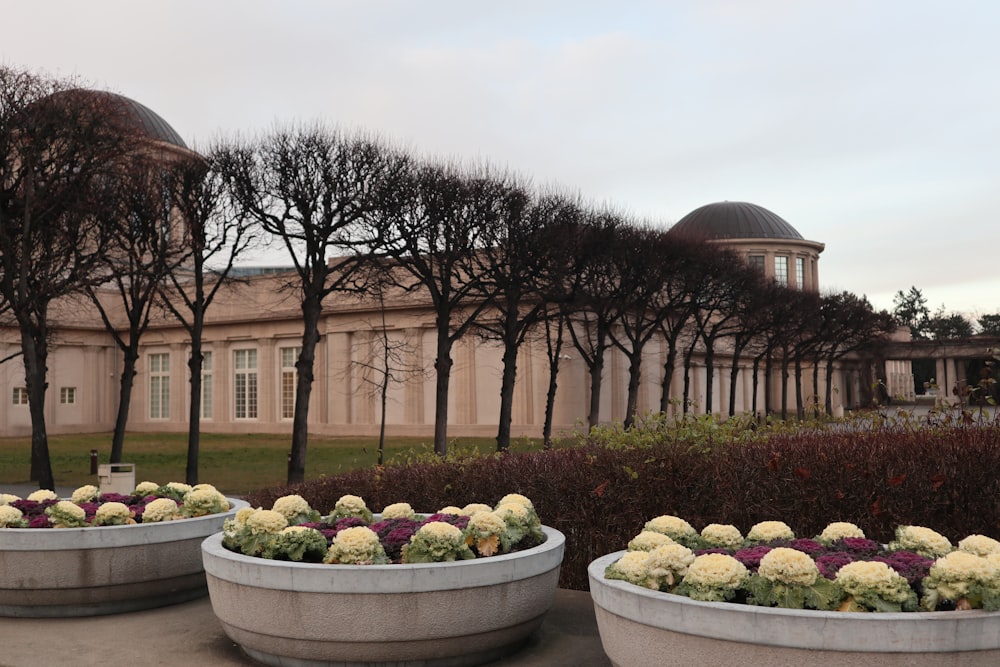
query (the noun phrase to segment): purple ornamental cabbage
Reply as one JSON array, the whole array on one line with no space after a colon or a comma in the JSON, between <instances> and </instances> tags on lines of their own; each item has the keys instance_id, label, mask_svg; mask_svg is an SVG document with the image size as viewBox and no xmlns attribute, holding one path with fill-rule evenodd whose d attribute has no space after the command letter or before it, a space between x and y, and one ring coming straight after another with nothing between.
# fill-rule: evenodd
<instances>
[{"instance_id":1,"label":"purple ornamental cabbage","mask_svg":"<svg viewBox=\"0 0 1000 667\"><path fill-rule=\"evenodd\" d=\"M840 568L847 564L855 561L855 557L851 553L844 551L830 551L816 558L815 561L821 575L828 579L833 580Z\"/></svg>"}]
</instances>

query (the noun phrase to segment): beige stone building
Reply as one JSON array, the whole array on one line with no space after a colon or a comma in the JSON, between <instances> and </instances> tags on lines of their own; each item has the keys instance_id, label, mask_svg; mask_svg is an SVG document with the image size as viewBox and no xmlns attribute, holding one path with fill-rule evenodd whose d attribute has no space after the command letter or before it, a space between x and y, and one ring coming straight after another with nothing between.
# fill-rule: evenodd
<instances>
[{"instance_id":1,"label":"beige stone building","mask_svg":"<svg viewBox=\"0 0 1000 667\"><path fill-rule=\"evenodd\" d=\"M377 387L383 347L387 342L399 358L392 364L396 379L389 383L386 421L388 434L432 436L434 411L434 315L417 294L388 296L385 301L385 328L378 301L334 295L325 302L310 410L310 432L331 435L372 435L378 432L382 408ZM302 332L299 306L293 291L285 288L291 274L269 272L251 276L225 290L207 313L201 423L204 432L290 432L295 396L295 364ZM91 305L82 302L62 303L54 315L57 334L50 354L46 414L50 433L111 431L115 419L121 356ZM819 291L819 256L825 245L804 239L789 223L762 207L740 202L720 202L697 209L677 223L674 229L699 233L737 249L778 282L806 290ZM166 316L152 324L143 338L128 427L136 431L186 431L190 397L187 364L190 346L185 330ZM455 345L449 409L449 435L496 436L501 368L499 348L471 334ZM540 436L549 374L543 340L528 340L519 356L512 435ZM553 433L572 431L587 415L589 383L585 366L567 343L560 369ZM31 433L22 366L16 359L0 365L0 437ZM625 416L628 365L620 353L611 349L605 365L601 421L622 421ZM639 412L658 410L662 371L667 351L661 340L647 345L639 401ZM134 110L158 150L180 154L189 152L182 139L161 117L139 104L122 97ZM860 395L857 372L839 367L833 382L835 411L854 405ZM756 393L758 410L763 408L763 379L753 386L749 359L738 375L737 412L749 411ZM713 404L721 413L728 409L729 367L723 363L715 369ZM690 393L696 404L704 404L705 367L695 364ZM0 328L0 359L18 350L17 330ZM671 398L680 406L684 370L678 368L671 384ZM906 364L889 373L905 385ZM773 396L781 396L776 381Z\"/></svg>"}]
</instances>

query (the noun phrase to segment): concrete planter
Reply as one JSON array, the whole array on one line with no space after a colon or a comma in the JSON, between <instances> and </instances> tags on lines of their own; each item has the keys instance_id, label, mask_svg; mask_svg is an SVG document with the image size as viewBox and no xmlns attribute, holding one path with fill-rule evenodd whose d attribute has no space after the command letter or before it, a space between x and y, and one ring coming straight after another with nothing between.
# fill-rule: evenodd
<instances>
[{"instance_id":1,"label":"concrete planter","mask_svg":"<svg viewBox=\"0 0 1000 667\"><path fill-rule=\"evenodd\" d=\"M221 530L224 520L232 516L238 508L247 506L247 502L229 498L232 508L229 512L182 520L137 525L55 529L6 528L0 531L0 616L25 617L65 617L102 615L152 608L185 601L206 595L207 590L199 546L205 537Z\"/></svg>"},{"instance_id":2,"label":"concrete planter","mask_svg":"<svg viewBox=\"0 0 1000 667\"><path fill-rule=\"evenodd\" d=\"M884 666L931 665L994 666L1000 664L1000 612L862 613L806 611L698 601L604 578L604 570L625 552L616 552L593 561L588 569L592 597L603 648L615 666L639 667L665 664L758 665L792 665L855 666L865 664Z\"/></svg>"},{"instance_id":3,"label":"concrete planter","mask_svg":"<svg viewBox=\"0 0 1000 667\"><path fill-rule=\"evenodd\" d=\"M227 635L253 658L268 665L295 666L387 664L450 667L482 664L515 652L541 624L554 599L565 541L562 533L545 526L546 542L530 550L482 559L444 563L360 566L299 563L261 559L231 552L223 547L221 533L205 539L202 548L212 606Z\"/></svg>"}]
</instances>

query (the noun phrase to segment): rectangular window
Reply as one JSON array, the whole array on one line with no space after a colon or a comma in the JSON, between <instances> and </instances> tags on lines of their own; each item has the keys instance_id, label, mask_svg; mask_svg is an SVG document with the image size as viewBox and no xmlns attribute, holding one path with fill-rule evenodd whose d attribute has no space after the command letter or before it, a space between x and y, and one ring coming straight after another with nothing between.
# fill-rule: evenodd
<instances>
[{"instance_id":1,"label":"rectangular window","mask_svg":"<svg viewBox=\"0 0 1000 667\"><path fill-rule=\"evenodd\" d=\"M257 350L252 349L234 351L235 384L234 382L235 414L235 419L256 419L258 414L257 407Z\"/></svg>"},{"instance_id":2,"label":"rectangular window","mask_svg":"<svg viewBox=\"0 0 1000 667\"><path fill-rule=\"evenodd\" d=\"M170 415L169 405L170 401L169 370L169 353L149 354L150 384L149 388L150 400L150 419L169 419Z\"/></svg>"},{"instance_id":3,"label":"rectangular window","mask_svg":"<svg viewBox=\"0 0 1000 667\"><path fill-rule=\"evenodd\" d=\"M72 405L76 403L76 387L60 387L60 404L67 405Z\"/></svg>"},{"instance_id":4,"label":"rectangular window","mask_svg":"<svg viewBox=\"0 0 1000 667\"><path fill-rule=\"evenodd\" d=\"M12 405L28 405L28 395L25 387L14 387L12 397Z\"/></svg>"},{"instance_id":5,"label":"rectangular window","mask_svg":"<svg viewBox=\"0 0 1000 667\"><path fill-rule=\"evenodd\" d=\"M797 286L800 290L804 288L804 281L805 269L804 258L798 257L800 258L796 258L796 278Z\"/></svg>"},{"instance_id":6,"label":"rectangular window","mask_svg":"<svg viewBox=\"0 0 1000 667\"><path fill-rule=\"evenodd\" d=\"M775 256L775 274L774 279L779 285L786 286L788 285L788 257L784 256Z\"/></svg>"},{"instance_id":7,"label":"rectangular window","mask_svg":"<svg viewBox=\"0 0 1000 667\"><path fill-rule=\"evenodd\" d=\"M212 352L203 352L203 356L201 374L201 401L200 416L204 419L212 419L212 413L213 387L212 383L213 379Z\"/></svg>"},{"instance_id":8,"label":"rectangular window","mask_svg":"<svg viewBox=\"0 0 1000 667\"><path fill-rule=\"evenodd\" d=\"M280 413L282 419L292 419L294 416L297 373L295 365L301 352L301 347L286 347L280 349L281 370L280 375Z\"/></svg>"},{"instance_id":9,"label":"rectangular window","mask_svg":"<svg viewBox=\"0 0 1000 667\"><path fill-rule=\"evenodd\" d=\"M762 274L764 271L765 259L764 255L748 255L748 262L750 266L759 270Z\"/></svg>"}]
</instances>

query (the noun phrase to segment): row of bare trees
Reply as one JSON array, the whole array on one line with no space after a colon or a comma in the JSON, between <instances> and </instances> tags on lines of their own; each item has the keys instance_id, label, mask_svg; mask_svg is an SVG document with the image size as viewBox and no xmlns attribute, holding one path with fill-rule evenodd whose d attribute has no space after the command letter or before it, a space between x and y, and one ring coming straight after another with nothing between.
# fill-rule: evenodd
<instances>
[{"instance_id":1,"label":"row of bare trees","mask_svg":"<svg viewBox=\"0 0 1000 667\"><path fill-rule=\"evenodd\" d=\"M445 455L453 345L467 335L493 340L503 349L497 448L509 447L519 349L531 337L544 341L550 370L543 435L549 438L562 346L572 344L590 373L589 425L598 422L605 359L617 349L628 360L627 425L636 417L644 354L650 341L665 340L667 352L661 379L661 408L667 410L676 364L684 365L684 410L690 406L692 358L701 355L707 368L705 412L711 412L717 354L730 354L729 415L734 413L740 360L752 357L755 387L760 365L769 384L775 362L787 378L794 368L797 406L803 413L803 367L813 368L813 396L818 396L819 367L825 367L828 385L834 362L873 343L892 327L887 315L874 312L866 300L847 293L823 297L776 286L730 250L635 223L622 213L555 192L540 192L516 174L488 166L424 161L366 135L339 131L319 124L295 126L217 143L199 159L182 159L149 151L113 104L102 105L102 96L65 96L72 86L0 67L0 253L0 312L19 327L33 426L32 469L42 486L52 486L43 416L49 304L72 295L90 295L124 357L111 461L120 460L140 340L157 306L173 314L191 337L188 483L197 483L203 332L209 307L243 252L260 238L284 247L294 268L287 287L300 296L303 326L288 477L290 483L304 479L308 436L308 414L320 324L329 295L339 292L382 296L386 291L418 293L433 312L436 337L435 451ZM125 325L107 310L114 300ZM782 381L781 411L789 404Z\"/></svg>"}]
</instances>

